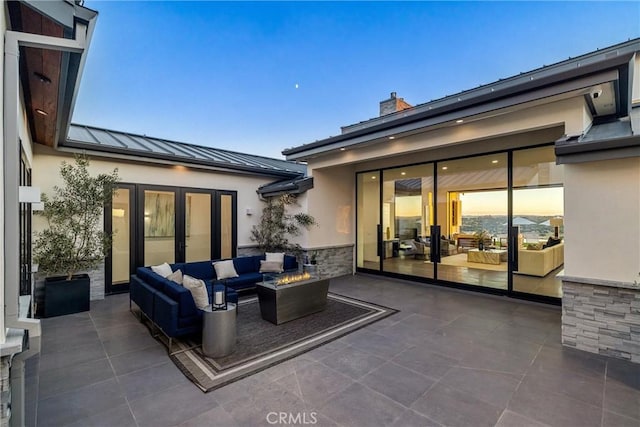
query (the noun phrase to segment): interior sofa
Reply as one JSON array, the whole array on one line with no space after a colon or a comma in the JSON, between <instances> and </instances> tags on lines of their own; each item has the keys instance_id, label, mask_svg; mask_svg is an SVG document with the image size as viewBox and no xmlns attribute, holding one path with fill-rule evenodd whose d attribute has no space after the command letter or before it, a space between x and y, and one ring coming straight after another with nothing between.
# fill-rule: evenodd
<instances>
[{"instance_id":1,"label":"interior sofa","mask_svg":"<svg viewBox=\"0 0 640 427\"><path fill-rule=\"evenodd\" d=\"M130 286L130 309L132 301L140 308L141 314L152 322L169 340L168 348L171 352L172 338L201 332L202 326L202 310L198 309L189 289L157 274L149 267L138 267L135 275L131 275ZM173 272L180 270L184 274L203 280L211 303L214 290L222 289L226 285L227 301L237 303L238 299L237 291L253 287L263 279L260 271L260 261L265 259L265 255L232 258L238 277L220 280L216 276L212 261L206 261L186 263L176 263L170 265ZM296 257L285 255L283 267L286 271L298 271L298 265Z\"/></svg>"},{"instance_id":2,"label":"interior sofa","mask_svg":"<svg viewBox=\"0 0 640 427\"><path fill-rule=\"evenodd\" d=\"M550 272L564 264L564 243L559 243L539 250L523 249L518 250L518 274L522 274L540 277L544 277Z\"/></svg>"}]
</instances>

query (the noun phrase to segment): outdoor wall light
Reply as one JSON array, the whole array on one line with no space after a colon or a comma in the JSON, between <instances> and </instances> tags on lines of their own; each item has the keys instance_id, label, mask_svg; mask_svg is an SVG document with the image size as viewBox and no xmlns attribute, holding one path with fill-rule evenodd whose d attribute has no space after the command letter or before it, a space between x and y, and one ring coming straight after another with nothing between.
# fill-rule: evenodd
<instances>
[{"instance_id":1,"label":"outdoor wall light","mask_svg":"<svg viewBox=\"0 0 640 427\"><path fill-rule=\"evenodd\" d=\"M447 166L443 166L442 169L442 170L446 170L449 168Z\"/></svg>"},{"instance_id":2,"label":"outdoor wall light","mask_svg":"<svg viewBox=\"0 0 640 427\"><path fill-rule=\"evenodd\" d=\"M25 186L19 186L19 203L41 203L41 192L39 187Z\"/></svg>"},{"instance_id":3,"label":"outdoor wall light","mask_svg":"<svg viewBox=\"0 0 640 427\"><path fill-rule=\"evenodd\" d=\"M492 160L492 164L496 164L500 161L497 160Z\"/></svg>"}]
</instances>

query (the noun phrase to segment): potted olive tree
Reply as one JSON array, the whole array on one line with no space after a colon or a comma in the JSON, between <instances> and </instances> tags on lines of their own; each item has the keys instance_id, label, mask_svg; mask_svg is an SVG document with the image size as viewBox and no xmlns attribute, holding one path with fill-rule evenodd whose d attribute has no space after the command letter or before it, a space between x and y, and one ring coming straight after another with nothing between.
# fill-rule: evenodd
<instances>
[{"instance_id":1,"label":"potted olive tree","mask_svg":"<svg viewBox=\"0 0 640 427\"><path fill-rule=\"evenodd\" d=\"M117 168L110 174L101 174L91 177L88 170L90 160L85 156L76 156L74 165L62 161L60 172L64 185L53 187L52 197L43 194L44 210L36 213L47 219L48 228L36 234L33 257L40 272L46 275L44 293L44 317L50 317L89 310L89 298L90 280L87 272L96 268L104 259L111 245L111 235L105 232L102 219L105 206L110 205L118 180Z\"/></svg>"},{"instance_id":2,"label":"potted olive tree","mask_svg":"<svg viewBox=\"0 0 640 427\"><path fill-rule=\"evenodd\" d=\"M303 250L299 244L294 244L289 241L289 236L297 236L301 234L303 229L307 229L316 224L315 218L309 214L303 213L291 214L287 212L287 207L297 205L296 199L293 195L287 194L266 198L260 221L257 225L254 225L251 231L251 240L257 243L258 248L266 252L288 252L299 256Z\"/></svg>"}]
</instances>

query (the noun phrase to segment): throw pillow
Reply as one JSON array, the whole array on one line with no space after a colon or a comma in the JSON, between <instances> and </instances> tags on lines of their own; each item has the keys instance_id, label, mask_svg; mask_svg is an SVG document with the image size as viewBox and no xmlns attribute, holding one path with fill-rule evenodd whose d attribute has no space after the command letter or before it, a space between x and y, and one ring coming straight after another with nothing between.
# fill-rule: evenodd
<instances>
[{"instance_id":1,"label":"throw pillow","mask_svg":"<svg viewBox=\"0 0 640 427\"><path fill-rule=\"evenodd\" d=\"M165 263L162 264L157 266L151 266L152 271L161 276L165 278L172 274L173 272L169 264L165 262Z\"/></svg>"},{"instance_id":2,"label":"throw pillow","mask_svg":"<svg viewBox=\"0 0 640 427\"><path fill-rule=\"evenodd\" d=\"M238 277L238 275L236 271L232 260L227 260L223 261L214 262L213 264L216 274L217 279L220 280Z\"/></svg>"},{"instance_id":3,"label":"throw pillow","mask_svg":"<svg viewBox=\"0 0 640 427\"><path fill-rule=\"evenodd\" d=\"M285 254L283 253L267 253L269 252L265 253L265 260L271 262L278 262L281 264L285 263L284 262L284 258Z\"/></svg>"},{"instance_id":4,"label":"throw pillow","mask_svg":"<svg viewBox=\"0 0 640 427\"><path fill-rule=\"evenodd\" d=\"M182 285L183 279L183 275L181 271L182 270L177 270L165 278L176 283Z\"/></svg>"},{"instance_id":5,"label":"throw pillow","mask_svg":"<svg viewBox=\"0 0 640 427\"><path fill-rule=\"evenodd\" d=\"M261 260L260 263L260 268L259 272L262 273L282 273L283 271L282 264L277 262L269 261L265 261Z\"/></svg>"},{"instance_id":6,"label":"throw pillow","mask_svg":"<svg viewBox=\"0 0 640 427\"><path fill-rule=\"evenodd\" d=\"M184 274L183 279L183 286L188 289L191 293L194 300L196 306L201 310L205 308L209 305L209 300L207 291L205 283L201 280Z\"/></svg>"}]
</instances>

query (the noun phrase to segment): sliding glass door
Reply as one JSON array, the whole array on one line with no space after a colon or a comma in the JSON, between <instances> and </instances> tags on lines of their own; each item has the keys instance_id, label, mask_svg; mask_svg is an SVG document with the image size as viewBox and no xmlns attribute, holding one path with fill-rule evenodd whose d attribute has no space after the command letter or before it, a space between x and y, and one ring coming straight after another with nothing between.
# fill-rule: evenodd
<instances>
[{"instance_id":1,"label":"sliding glass door","mask_svg":"<svg viewBox=\"0 0 640 427\"><path fill-rule=\"evenodd\" d=\"M437 278L446 281L506 290L508 286L508 254L506 246L508 233L507 153L479 156L437 163L438 173L437 212L442 235L440 241L441 262L438 266Z\"/></svg>"},{"instance_id":2,"label":"sliding glass door","mask_svg":"<svg viewBox=\"0 0 640 427\"><path fill-rule=\"evenodd\" d=\"M563 216L564 212L563 169L561 165L556 165L553 147L543 147L516 151L513 154L513 215L514 235L518 235L513 244L517 250L513 267L513 291L523 293L560 298L562 288L559 276L563 273L564 255L564 225Z\"/></svg>"},{"instance_id":3,"label":"sliding glass door","mask_svg":"<svg viewBox=\"0 0 640 427\"><path fill-rule=\"evenodd\" d=\"M383 170L382 215L382 229L384 245L386 249L382 262L382 271L434 279L434 268L430 255L430 227L434 221L433 164L412 166Z\"/></svg>"},{"instance_id":4,"label":"sliding glass door","mask_svg":"<svg viewBox=\"0 0 640 427\"><path fill-rule=\"evenodd\" d=\"M381 257L385 257L392 256L393 250L393 245L386 238L386 230L382 231L382 225L380 219L380 172L367 173L369 172L358 174L357 182L357 267L362 269L379 270Z\"/></svg>"}]
</instances>

